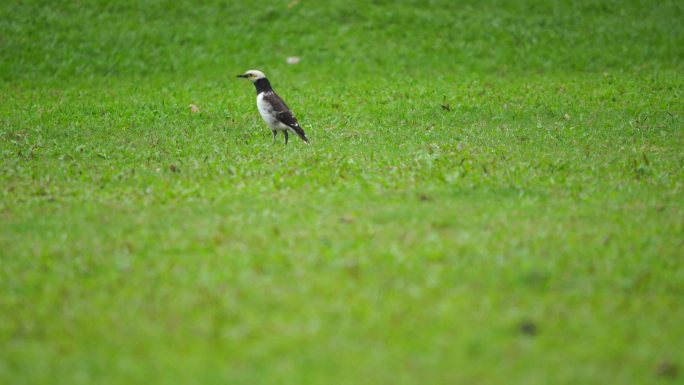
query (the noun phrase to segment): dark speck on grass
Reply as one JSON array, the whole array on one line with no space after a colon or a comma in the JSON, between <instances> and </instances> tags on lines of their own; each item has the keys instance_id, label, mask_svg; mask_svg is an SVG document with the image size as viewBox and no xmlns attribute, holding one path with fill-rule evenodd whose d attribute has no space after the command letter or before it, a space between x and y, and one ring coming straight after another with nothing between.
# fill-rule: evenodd
<instances>
[{"instance_id":1,"label":"dark speck on grass","mask_svg":"<svg viewBox=\"0 0 684 385\"><path fill-rule=\"evenodd\" d=\"M449 103L444 103L446 104L441 104L441 108L446 111L451 111L451 108Z\"/></svg>"},{"instance_id":2,"label":"dark speck on grass","mask_svg":"<svg viewBox=\"0 0 684 385\"><path fill-rule=\"evenodd\" d=\"M521 322L518 327L519 332L524 335L529 336L534 336L538 333L538 328L536 324L532 321L527 320L522 322Z\"/></svg>"},{"instance_id":3,"label":"dark speck on grass","mask_svg":"<svg viewBox=\"0 0 684 385\"><path fill-rule=\"evenodd\" d=\"M423 202L430 201L431 199L428 195L422 194L419 195L419 200Z\"/></svg>"},{"instance_id":4,"label":"dark speck on grass","mask_svg":"<svg viewBox=\"0 0 684 385\"><path fill-rule=\"evenodd\" d=\"M169 170L174 173L176 173L180 172L180 169L174 164L170 164L169 166Z\"/></svg>"},{"instance_id":5,"label":"dark speck on grass","mask_svg":"<svg viewBox=\"0 0 684 385\"><path fill-rule=\"evenodd\" d=\"M532 288L543 289L547 284L549 280L549 276L541 271L532 270L527 272L522 273L520 277L520 282L524 285Z\"/></svg>"}]
</instances>

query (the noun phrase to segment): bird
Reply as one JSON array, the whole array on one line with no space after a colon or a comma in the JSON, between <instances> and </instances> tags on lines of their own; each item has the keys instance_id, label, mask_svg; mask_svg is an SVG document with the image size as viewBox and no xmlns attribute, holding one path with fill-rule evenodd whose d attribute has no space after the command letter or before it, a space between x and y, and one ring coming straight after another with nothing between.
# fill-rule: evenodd
<instances>
[{"instance_id":1,"label":"bird","mask_svg":"<svg viewBox=\"0 0 684 385\"><path fill-rule=\"evenodd\" d=\"M285 144L288 144L288 132L295 134L308 144L309 140L292 112L281 98L276 94L264 73L258 70L249 70L244 73L236 77L250 80L255 86L257 95L256 100L257 108L261 116L271 130L273 135L273 143L276 142L277 133L283 131L285 138Z\"/></svg>"}]
</instances>

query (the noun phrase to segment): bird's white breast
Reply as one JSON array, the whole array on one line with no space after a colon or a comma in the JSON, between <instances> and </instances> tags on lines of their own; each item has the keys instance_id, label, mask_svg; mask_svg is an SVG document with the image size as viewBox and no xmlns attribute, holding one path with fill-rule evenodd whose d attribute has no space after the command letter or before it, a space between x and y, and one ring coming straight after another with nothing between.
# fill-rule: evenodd
<instances>
[{"instance_id":1,"label":"bird's white breast","mask_svg":"<svg viewBox=\"0 0 684 385\"><path fill-rule=\"evenodd\" d=\"M282 130L288 128L277 120L275 113L271 104L264 100L264 92L257 94L256 102L258 110L260 114L263 119L268 125L272 130Z\"/></svg>"}]
</instances>

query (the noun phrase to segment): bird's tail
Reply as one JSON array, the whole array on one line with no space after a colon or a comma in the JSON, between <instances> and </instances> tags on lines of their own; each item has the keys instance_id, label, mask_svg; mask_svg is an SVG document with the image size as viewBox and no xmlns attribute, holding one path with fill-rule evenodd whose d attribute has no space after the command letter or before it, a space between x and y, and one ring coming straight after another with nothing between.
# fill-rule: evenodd
<instances>
[{"instance_id":1,"label":"bird's tail","mask_svg":"<svg viewBox=\"0 0 684 385\"><path fill-rule=\"evenodd\" d=\"M305 142L306 142L308 145L309 141L304 132L302 128L298 125L296 126L291 126L292 130Z\"/></svg>"}]
</instances>

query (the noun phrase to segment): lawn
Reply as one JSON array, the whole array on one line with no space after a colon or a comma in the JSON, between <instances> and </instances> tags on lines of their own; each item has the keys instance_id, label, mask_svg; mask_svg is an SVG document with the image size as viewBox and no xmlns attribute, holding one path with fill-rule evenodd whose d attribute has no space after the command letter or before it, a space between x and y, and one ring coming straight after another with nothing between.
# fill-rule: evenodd
<instances>
[{"instance_id":1,"label":"lawn","mask_svg":"<svg viewBox=\"0 0 684 385\"><path fill-rule=\"evenodd\" d=\"M8 1L0 3L0 384L27 384L650 384L684 383L684 6L681 1L315 1L207 2L153 1ZM275 144L256 110L254 86L234 76L248 69L261 69L298 117L312 143L308 146L295 137ZM287 65L287 56L301 56L300 64Z\"/></svg>"}]
</instances>

